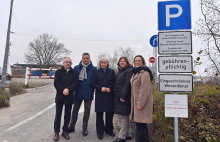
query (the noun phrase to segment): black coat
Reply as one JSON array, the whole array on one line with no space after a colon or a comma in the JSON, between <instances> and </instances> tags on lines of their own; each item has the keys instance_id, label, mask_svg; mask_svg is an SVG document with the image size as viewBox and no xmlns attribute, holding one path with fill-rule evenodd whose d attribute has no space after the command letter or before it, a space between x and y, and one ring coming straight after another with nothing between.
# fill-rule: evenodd
<instances>
[{"instance_id":1,"label":"black coat","mask_svg":"<svg viewBox=\"0 0 220 142\"><path fill-rule=\"evenodd\" d=\"M103 112L112 111L113 113L114 107L114 89L115 77L115 73L113 69L107 68L105 73L102 68L96 71L93 77L93 79L92 83L94 88L96 89L95 94L95 112ZM106 87L110 89L110 93L106 92L101 92L102 87Z\"/></svg>"},{"instance_id":2,"label":"black coat","mask_svg":"<svg viewBox=\"0 0 220 142\"><path fill-rule=\"evenodd\" d=\"M71 67L70 70L67 72L62 66L62 68L57 70L55 74L54 85L56 89L56 94L55 103L66 104L73 104L74 98L74 97L73 93L77 85L78 81L78 76L76 72ZM65 96L63 93L63 91L65 88L69 89L69 95Z\"/></svg>"},{"instance_id":3,"label":"black coat","mask_svg":"<svg viewBox=\"0 0 220 142\"><path fill-rule=\"evenodd\" d=\"M131 110L131 88L130 79L133 73L131 67L128 66L121 70L119 70L119 71L116 78L115 87L115 96L114 105L115 103L114 109L114 113L119 114L125 115L129 115ZM120 98L125 100L125 102L121 102L120 99Z\"/></svg>"}]
</instances>

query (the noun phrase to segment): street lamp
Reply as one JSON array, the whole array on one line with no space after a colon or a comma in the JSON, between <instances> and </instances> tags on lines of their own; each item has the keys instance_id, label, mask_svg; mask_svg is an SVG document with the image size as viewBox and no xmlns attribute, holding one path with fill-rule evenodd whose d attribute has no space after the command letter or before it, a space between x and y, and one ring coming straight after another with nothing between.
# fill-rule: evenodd
<instances>
[{"instance_id":1,"label":"street lamp","mask_svg":"<svg viewBox=\"0 0 220 142\"><path fill-rule=\"evenodd\" d=\"M10 33L11 21L12 13L13 1L15 0L11 0L11 3L10 12L8 25L7 36L5 50L4 59L2 72L1 83L1 89L4 89L5 88L6 76L7 67L9 54L10 38Z\"/></svg>"}]
</instances>

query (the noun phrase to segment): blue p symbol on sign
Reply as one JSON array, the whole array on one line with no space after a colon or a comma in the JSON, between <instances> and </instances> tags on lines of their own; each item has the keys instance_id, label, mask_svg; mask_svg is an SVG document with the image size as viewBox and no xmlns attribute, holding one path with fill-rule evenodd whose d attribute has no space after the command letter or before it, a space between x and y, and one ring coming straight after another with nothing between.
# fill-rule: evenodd
<instances>
[{"instance_id":1,"label":"blue p symbol on sign","mask_svg":"<svg viewBox=\"0 0 220 142\"><path fill-rule=\"evenodd\" d=\"M187 29L191 29L191 16L190 5L190 1L188 0L181 0L177 1L168 1L158 2L158 29L161 30L176 30Z\"/></svg>"}]
</instances>

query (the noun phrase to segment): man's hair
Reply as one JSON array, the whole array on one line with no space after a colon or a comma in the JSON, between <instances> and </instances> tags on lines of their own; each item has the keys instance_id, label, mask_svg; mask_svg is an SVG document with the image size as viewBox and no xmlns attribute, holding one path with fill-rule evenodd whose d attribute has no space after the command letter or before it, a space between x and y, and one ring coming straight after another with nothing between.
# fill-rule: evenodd
<instances>
[{"instance_id":1,"label":"man's hair","mask_svg":"<svg viewBox=\"0 0 220 142\"><path fill-rule=\"evenodd\" d=\"M82 56L87 55L90 57L90 54L86 52L85 51L82 55Z\"/></svg>"},{"instance_id":2,"label":"man's hair","mask_svg":"<svg viewBox=\"0 0 220 142\"><path fill-rule=\"evenodd\" d=\"M63 60L64 63L66 59L70 59L72 61L70 57L64 57Z\"/></svg>"}]
</instances>

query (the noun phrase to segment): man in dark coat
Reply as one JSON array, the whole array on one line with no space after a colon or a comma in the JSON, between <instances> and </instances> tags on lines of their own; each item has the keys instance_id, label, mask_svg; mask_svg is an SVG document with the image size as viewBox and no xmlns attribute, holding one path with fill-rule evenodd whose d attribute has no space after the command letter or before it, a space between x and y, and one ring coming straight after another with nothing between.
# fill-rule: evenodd
<instances>
[{"instance_id":1,"label":"man in dark coat","mask_svg":"<svg viewBox=\"0 0 220 142\"><path fill-rule=\"evenodd\" d=\"M83 130L82 132L83 136L87 136L88 134L88 130L87 130L90 113L91 106L94 94L94 89L91 84L93 75L97 69L97 68L93 66L92 62L90 61L90 57L89 53L83 53L82 58L82 59L79 64L80 65L75 66L74 69L77 73L79 77L79 84L77 88L76 87L75 95L74 106L72 112L72 116L70 125L68 129L68 133L76 131L75 130L75 126L78 118L78 114L82 101L84 101L84 108L83 123L82 128L83 126Z\"/></svg>"},{"instance_id":2,"label":"man in dark coat","mask_svg":"<svg viewBox=\"0 0 220 142\"><path fill-rule=\"evenodd\" d=\"M78 76L76 72L71 68L72 62L70 58L68 57L66 57L63 62L63 66L62 68L57 70L55 74L54 85L56 89L56 96L55 100L56 106L56 112L54 124L54 130L55 134L54 137L54 141L58 141L59 140L59 136L61 119L62 114L63 106L65 106L64 123L63 127L63 131L62 135L65 139L69 140L70 138L68 134L68 125L70 121L72 104L74 99L73 92L77 85L78 80Z\"/></svg>"}]
</instances>

